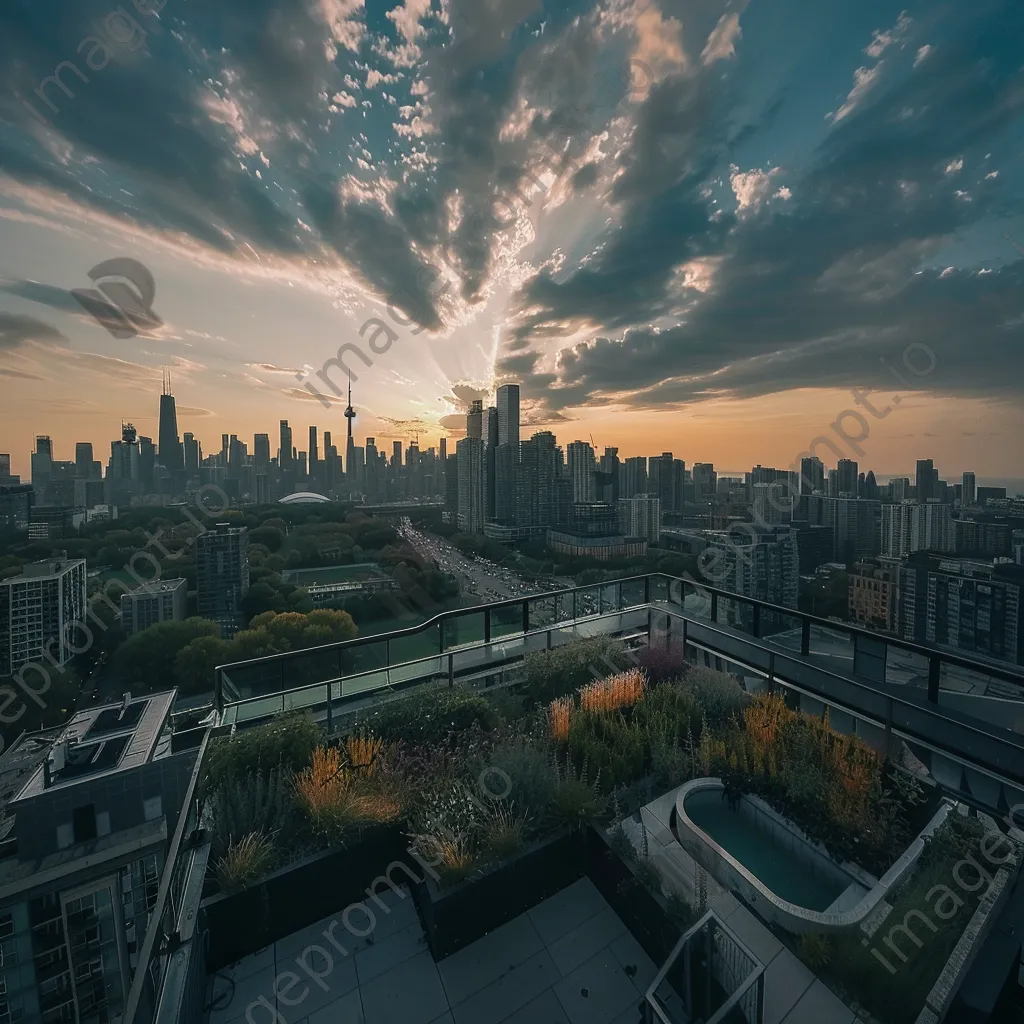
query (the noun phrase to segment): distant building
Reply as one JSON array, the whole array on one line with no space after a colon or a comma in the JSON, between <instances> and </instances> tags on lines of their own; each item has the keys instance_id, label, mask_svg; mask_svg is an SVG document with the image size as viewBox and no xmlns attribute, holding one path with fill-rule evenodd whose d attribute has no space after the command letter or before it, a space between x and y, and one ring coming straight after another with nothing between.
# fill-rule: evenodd
<instances>
[{"instance_id":1,"label":"distant building","mask_svg":"<svg viewBox=\"0 0 1024 1024\"><path fill-rule=\"evenodd\" d=\"M983 507L991 500L996 501L1004 499L1007 497L1006 487L991 487L979 486L977 489L977 504Z\"/></svg>"},{"instance_id":2,"label":"distant building","mask_svg":"<svg viewBox=\"0 0 1024 1024\"><path fill-rule=\"evenodd\" d=\"M639 538L627 538L621 535L601 536L578 535L557 530L547 530L547 547L554 553L574 558L591 558L603 561L625 558L641 558L647 555L647 541Z\"/></svg>"},{"instance_id":3,"label":"distant building","mask_svg":"<svg viewBox=\"0 0 1024 1024\"><path fill-rule=\"evenodd\" d=\"M249 544L247 528L221 523L198 536L196 548L198 610L200 617L219 623L222 637L229 638L245 626L241 603L249 588Z\"/></svg>"},{"instance_id":4,"label":"distant building","mask_svg":"<svg viewBox=\"0 0 1024 1024\"><path fill-rule=\"evenodd\" d=\"M788 492L788 487L782 482L752 484L753 494L752 509L754 521L760 524L777 525L791 522L793 515L793 501Z\"/></svg>"},{"instance_id":5,"label":"distant building","mask_svg":"<svg viewBox=\"0 0 1024 1024\"><path fill-rule=\"evenodd\" d=\"M84 623L86 616L86 560L59 557L25 565L20 575L0 581L0 676L11 676L26 664L66 665L73 656L73 649L81 646L83 637L76 635L76 624Z\"/></svg>"},{"instance_id":6,"label":"distant building","mask_svg":"<svg viewBox=\"0 0 1024 1024\"><path fill-rule=\"evenodd\" d=\"M573 501L577 503L588 503L596 501L596 459L594 449L586 441L574 441L566 447L566 456L569 476L572 481L573 493Z\"/></svg>"},{"instance_id":7,"label":"distant building","mask_svg":"<svg viewBox=\"0 0 1024 1024\"><path fill-rule=\"evenodd\" d=\"M18 531L27 531L31 520L31 513L35 498L34 488L28 484L23 485L18 483L6 484L0 482L0 530L7 529Z\"/></svg>"},{"instance_id":8,"label":"distant building","mask_svg":"<svg viewBox=\"0 0 1024 1024\"><path fill-rule=\"evenodd\" d=\"M977 500L976 476L974 472L963 472L961 490L961 504L966 507L974 506Z\"/></svg>"},{"instance_id":9,"label":"distant building","mask_svg":"<svg viewBox=\"0 0 1024 1024\"><path fill-rule=\"evenodd\" d=\"M1012 545L1011 541L1012 531L1009 523L978 522L972 519L954 520L955 538L955 554L964 556L993 558L1010 557L1012 552Z\"/></svg>"},{"instance_id":10,"label":"distant building","mask_svg":"<svg viewBox=\"0 0 1024 1024\"><path fill-rule=\"evenodd\" d=\"M307 591L315 608L341 603L348 599L354 599L398 589L399 585L395 579L382 572L377 565L370 563L352 565L320 567L282 572L282 580L303 588Z\"/></svg>"},{"instance_id":11,"label":"distant building","mask_svg":"<svg viewBox=\"0 0 1024 1024\"><path fill-rule=\"evenodd\" d=\"M186 617L187 595L187 581L183 579L163 579L144 584L132 591L123 593L120 598L121 622L126 636L131 636L161 622L170 621L182 621Z\"/></svg>"},{"instance_id":12,"label":"distant building","mask_svg":"<svg viewBox=\"0 0 1024 1024\"><path fill-rule=\"evenodd\" d=\"M938 553L953 553L955 546L955 532L951 505L937 502L922 503L914 501L905 501L898 505L886 505L882 507L881 538L881 554L891 557L901 557L920 551L930 551Z\"/></svg>"},{"instance_id":13,"label":"distant building","mask_svg":"<svg viewBox=\"0 0 1024 1024\"><path fill-rule=\"evenodd\" d=\"M849 568L849 593L848 612L850 620L863 626L888 632L894 632L896 627L897 604L900 564L894 560L872 560L856 563Z\"/></svg>"},{"instance_id":14,"label":"distant building","mask_svg":"<svg viewBox=\"0 0 1024 1024\"><path fill-rule=\"evenodd\" d=\"M899 635L905 639L925 643L1017 664L1024 663L1024 569L1012 563L998 564L945 559L920 551L909 557L900 572L899 599L897 625Z\"/></svg>"},{"instance_id":15,"label":"distant building","mask_svg":"<svg viewBox=\"0 0 1024 1024\"><path fill-rule=\"evenodd\" d=\"M480 436L460 439L456 445L458 498L458 525L460 530L469 533L482 533L485 517L485 442ZM480 410L474 411L482 416Z\"/></svg>"},{"instance_id":16,"label":"distant building","mask_svg":"<svg viewBox=\"0 0 1024 1024\"><path fill-rule=\"evenodd\" d=\"M706 534L708 546L701 558L701 567L712 584L727 591L793 609L798 606L799 582L799 560L796 534L787 527L755 528L731 532L710 531ZM725 621L749 632L753 624L753 608L738 602L730 602L725 612ZM771 617L763 614L761 618L762 632L777 627L784 628L784 622L772 623Z\"/></svg>"},{"instance_id":17,"label":"distant building","mask_svg":"<svg viewBox=\"0 0 1024 1024\"><path fill-rule=\"evenodd\" d=\"M620 498L629 498L648 493L648 461L646 457L631 457L626 459L622 465L620 480Z\"/></svg>"},{"instance_id":18,"label":"distant building","mask_svg":"<svg viewBox=\"0 0 1024 1024\"><path fill-rule=\"evenodd\" d=\"M0 784L6 826L0 834L0 932L3 948L0 1004L5 1022L113 1022L122 1020L155 905L169 847L195 765L196 749L172 754L170 716L174 691L81 711L62 729L24 735L0 757Z\"/></svg>"},{"instance_id":19,"label":"distant building","mask_svg":"<svg viewBox=\"0 0 1024 1024\"><path fill-rule=\"evenodd\" d=\"M620 498L618 502L619 522L619 529L624 536L642 538L656 544L661 538L661 503L659 498L653 495L643 494L628 498Z\"/></svg>"}]
</instances>

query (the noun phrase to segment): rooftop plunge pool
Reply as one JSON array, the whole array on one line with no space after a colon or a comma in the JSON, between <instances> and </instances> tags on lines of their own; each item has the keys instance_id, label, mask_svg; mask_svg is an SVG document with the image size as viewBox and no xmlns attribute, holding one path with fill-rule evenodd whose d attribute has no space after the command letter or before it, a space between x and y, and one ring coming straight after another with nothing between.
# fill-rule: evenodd
<instances>
[{"instance_id":1,"label":"rooftop plunge pool","mask_svg":"<svg viewBox=\"0 0 1024 1024\"><path fill-rule=\"evenodd\" d=\"M719 778L700 778L687 783L676 792L674 827L676 838L689 855L724 887L737 894L764 919L794 933L844 931L858 926L910 873L924 846L924 839L939 826L952 807L945 801L924 830L879 880L854 863L836 863L826 850L756 796L743 796L731 807Z\"/></svg>"}]
</instances>

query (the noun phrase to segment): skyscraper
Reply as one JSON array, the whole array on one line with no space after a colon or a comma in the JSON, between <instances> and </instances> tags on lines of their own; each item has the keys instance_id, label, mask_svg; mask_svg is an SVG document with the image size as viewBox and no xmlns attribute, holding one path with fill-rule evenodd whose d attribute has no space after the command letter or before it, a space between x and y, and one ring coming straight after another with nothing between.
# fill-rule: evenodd
<instances>
[{"instance_id":1,"label":"skyscraper","mask_svg":"<svg viewBox=\"0 0 1024 1024\"><path fill-rule=\"evenodd\" d=\"M280 433L279 466L282 471L291 468L293 444L292 439L292 431L287 420L283 418L280 422Z\"/></svg>"},{"instance_id":2,"label":"skyscraper","mask_svg":"<svg viewBox=\"0 0 1024 1024\"><path fill-rule=\"evenodd\" d=\"M309 430L308 459L308 475L311 481L315 482L319 482L321 477L317 429L316 425L310 425Z\"/></svg>"},{"instance_id":3,"label":"skyscraper","mask_svg":"<svg viewBox=\"0 0 1024 1024\"><path fill-rule=\"evenodd\" d=\"M962 490L961 503L965 506L973 506L976 502L976 479L975 472L963 472L962 483Z\"/></svg>"},{"instance_id":4,"label":"skyscraper","mask_svg":"<svg viewBox=\"0 0 1024 1024\"><path fill-rule=\"evenodd\" d=\"M496 476L498 463L497 454L499 443L499 413L497 407L490 407L486 410L485 423L485 435L486 439L485 458L485 520L489 522L494 521L496 516L497 484Z\"/></svg>"},{"instance_id":5,"label":"skyscraper","mask_svg":"<svg viewBox=\"0 0 1024 1024\"><path fill-rule=\"evenodd\" d=\"M693 499L696 504L705 504L713 500L717 492L717 476L713 464L695 463L693 467L693 488L694 494Z\"/></svg>"},{"instance_id":6,"label":"skyscraper","mask_svg":"<svg viewBox=\"0 0 1024 1024\"><path fill-rule=\"evenodd\" d=\"M520 439L520 386L516 384L507 384L497 388L498 444L509 444L514 446L514 451L518 454Z\"/></svg>"},{"instance_id":7,"label":"skyscraper","mask_svg":"<svg viewBox=\"0 0 1024 1024\"><path fill-rule=\"evenodd\" d=\"M934 468L933 459L917 460L916 475L916 500L923 503L935 496L935 482L937 475Z\"/></svg>"},{"instance_id":8,"label":"skyscraper","mask_svg":"<svg viewBox=\"0 0 1024 1024\"><path fill-rule=\"evenodd\" d=\"M199 534L196 540L196 566L198 611L200 616L218 623L222 637L229 638L245 626L241 603L249 588L248 529L244 527L236 527L220 522L212 529Z\"/></svg>"},{"instance_id":9,"label":"skyscraper","mask_svg":"<svg viewBox=\"0 0 1024 1024\"><path fill-rule=\"evenodd\" d=\"M561 517L561 513L558 487L562 465L561 451L557 446L554 434L549 431L537 432L528 440L521 443L521 461L517 478L516 526L538 528L555 526ZM571 501L571 490L568 496Z\"/></svg>"},{"instance_id":10,"label":"skyscraper","mask_svg":"<svg viewBox=\"0 0 1024 1024\"><path fill-rule=\"evenodd\" d=\"M484 486L485 482L485 446L482 437L470 435L460 440L456 446L458 469L458 525L461 530L470 533L482 533L484 524L485 506Z\"/></svg>"},{"instance_id":11,"label":"skyscraper","mask_svg":"<svg viewBox=\"0 0 1024 1024\"><path fill-rule=\"evenodd\" d=\"M573 501L577 503L591 503L596 501L596 484L595 475L596 463L594 450L588 442L578 440L569 444L566 450L568 470L573 490Z\"/></svg>"},{"instance_id":12,"label":"skyscraper","mask_svg":"<svg viewBox=\"0 0 1024 1024\"><path fill-rule=\"evenodd\" d=\"M165 371L163 387L159 405L158 450L160 464L175 478L183 471L184 465L182 448L178 432L175 400L170 390L170 373Z\"/></svg>"},{"instance_id":13,"label":"skyscraper","mask_svg":"<svg viewBox=\"0 0 1024 1024\"><path fill-rule=\"evenodd\" d=\"M840 459L837 464L839 496L855 496L859 493L858 484L858 464L855 460Z\"/></svg>"},{"instance_id":14,"label":"skyscraper","mask_svg":"<svg viewBox=\"0 0 1024 1024\"><path fill-rule=\"evenodd\" d=\"M186 432L183 436L183 460L185 472L194 474L199 472L199 467L201 459L201 445L192 432ZM262 436L267 439L267 434ZM268 452L269 450L269 438L268 440Z\"/></svg>"},{"instance_id":15,"label":"skyscraper","mask_svg":"<svg viewBox=\"0 0 1024 1024\"><path fill-rule=\"evenodd\" d=\"M618 447L606 447L598 465L597 488L597 501L614 504L619 500L621 491L621 465L618 455Z\"/></svg>"},{"instance_id":16,"label":"skyscraper","mask_svg":"<svg viewBox=\"0 0 1024 1024\"><path fill-rule=\"evenodd\" d=\"M801 459L800 482L800 494L811 494L817 491L825 492L825 472L823 462L815 456Z\"/></svg>"},{"instance_id":17,"label":"skyscraper","mask_svg":"<svg viewBox=\"0 0 1024 1024\"><path fill-rule=\"evenodd\" d=\"M75 459L76 475L82 478L89 478L92 472L93 454L93 447L91 443L87 442L77 442L75 449Z\"/></svg>"},{"instance_id":18,"label":"skyscraper","mask_svg":"<svg viewBox=\"0 0 1024 1024\"><path fill-rule=\"evenodd\" d=\"M482 400L474 400L471 405L467 418L467 437L478 440L483 438L483 411Z\"/></svg>"},{"instance_id":19,"label":"skyscraper","mask_svg":"<svg viewBox=\"0 0 1024 1024\"><path fill-rule=\"evenodd\" d=\"M648 461L646 457L630 457L625 460L622 470L620 496L624 498L631 498L648 492Z\"/></svg>"}]
</instances>

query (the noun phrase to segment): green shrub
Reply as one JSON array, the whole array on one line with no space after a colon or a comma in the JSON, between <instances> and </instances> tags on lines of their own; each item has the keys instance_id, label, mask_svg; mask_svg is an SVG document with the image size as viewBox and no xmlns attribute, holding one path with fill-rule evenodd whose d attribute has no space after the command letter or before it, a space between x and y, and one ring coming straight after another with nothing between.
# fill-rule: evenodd
<instances>
[{"instance_id":1,"label":"green shrub","mask_svg":"<svg viewBox=\"0 0 1024 1024\"><path fill-rule=\"evenodd\" d=\"M589 766L600 779L602 791L607 792L638 780L643 776L646 748L645 733L622 715L578 710L571 716L567 746L568 755L577 767Z\"/></svg>"},{"instance_id":2,"label":"green shrub","mask_svg":"<svg viewBox=\"0 0 1024 1024\"><path fill-rule=\"evenodd\" d=\"M420 690L407 697L390 700L359 718L358 727L370 731L387 743L403 740L414 745L438 745L447 743L453 735L465 732L477 725L486 731L494 729L498 722L498 715L485 699L461 687L439 687Z\"/></svg>"},{"instance_id":3,"label":"green shrub","mask_svg":"<svg viewBox=\"0 0 1024 1024\"><path fill-rule=\"evenodd\" d=\"M265 772L255 772L240 778L230 777L210 794L209 800L213 822L213 856L219 858L225 856L232 845L248 834L258 833L292 836L299 820L291 774L280 770L269 770Z\"/></svg>"},{"instance_id":4,"label":"green shrub","mask_svg":"<svg viewBox=\"0 0 1024 1024\"><path fill-rule=\"evenodd\" d=\"M735 718L741 717L744 709L749 702L749 696L731 675L700 666L693 666L679 684L685 693L690 694L700 707L713 727L723 726Z\"/></svg>"},{"instance_id":5,"label":"green shrub","mask_svg":"<svg viewBox=\"0 0 1024 1024\"><path fill-rule=\"evenodd\" d=\"M551 804L555 783L550 764L550 755L544 750L523 740L513 740L497 744L491 751L481 769L491 768L504 773L510 781L512 787L506 797L538 819L543 817ZM488 786L496 792L499 788L499 782L491 775L488 779Z\"/></svg>"},{"instance_id":6,"label":"green shrub","mask_svg":"<svg viewBox=\"0 0 1024 1024\"><path fill-rule=\"evenodd\" d=\"M261 832L254 832L246 835L230 845L226 853L216 864L216 874L221 888L228 892L244 889L258 881L272 869L276 861L276 854L273 837Z\"/></svg>"},{"instance_id":7,"label":"green shrub","mask_svg":"<svg viewBox=\"0 0 1024 1024\"><path fill-rule=\"evenodd\" d=\"M529 822L526 814L518 814L513 804L506 803L494 806L483 822L483 848L490 857L497 860L503 860L511 856L524 847Z\"/></svg>"},{"instance_id":8,"label":"green shrub","mask_svg":"<svg viewBox=\"0 0 1024 1024\"><path fill-rule=\"evenodd\" d=\"M697 922L698 916L696 911L679 892L674 890L666 893L666 911L668 915L677 925L681 931L685 931Z\"/></svg>"},{"instance_id":9,"label":"green shrub","mask_svg":"<svg viewBox=\"0 0 1024 1024\"><path fill-rule=\"evenodd\" d=\"M663 892L663 882L661 874L653 860L648 858L641 858L634 865L634 875L637 882L652 893L661 896Z\"/></svg>"},{"instance_id":10,"label":"green shrub","mask_svg":"<svg viewBox=\"0 0 1024 1024\"><path fill-rule=\"evenodd\" d=\"M278 716L265 725L237 732L232 736L214 740L208 748L203 769L203 791L207 793L212 789L232 781L241 781L251 774L276 769L286 772L297 772L309 765L313 750L323 741L323 733L310 714L289 712Z\"/></svg>"},{"instance_id":11,"label":"green shrub","mask_svg":"<svg viewBox=\"0 0 1024 1024\"><path fill-rule=\"evenodd\" d=\"M577 771L567 755L564 766L555 759L552 764L555 783L552 799L552 811L557 820L575 829L580 829L591 819L601 814L607 806L607 801L598 788L599 777L591 784L587 764Z\"/></svg>"},{"instance_id":12,"label":"green shrub","mask_svg":"<svg viewBox=\"0 0 1024 1024\"><path fill-rule=\"evenodd\" d=\"M593 680L596 674L603 677L614 674L629 666L620 641L603 637L578 639L549 651L531 653L524 660L525 682L521 685L529 702L536 704L543 704L572 693Z\"/></svg>"}]
</instances>

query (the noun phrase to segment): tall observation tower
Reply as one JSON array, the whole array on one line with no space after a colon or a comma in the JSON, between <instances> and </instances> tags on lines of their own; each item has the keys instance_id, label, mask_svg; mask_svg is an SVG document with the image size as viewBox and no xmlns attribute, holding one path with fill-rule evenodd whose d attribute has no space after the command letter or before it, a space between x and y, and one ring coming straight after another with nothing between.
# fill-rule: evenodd
<instances>
[{"instance_id":1,"label":"tall observation tower","mask_svg":"<svg viewBox=\"0 0 1024 1024\"><path fill-rule=\"evenodd\" d=\"M347 439L344 472L349 475L353 474L355 469L354 462L354 453L353 422L356 416L352 403L351 375L349 373L348 386L348 402L344 414L347 421Z\"/></svg>"}]
</instances>

